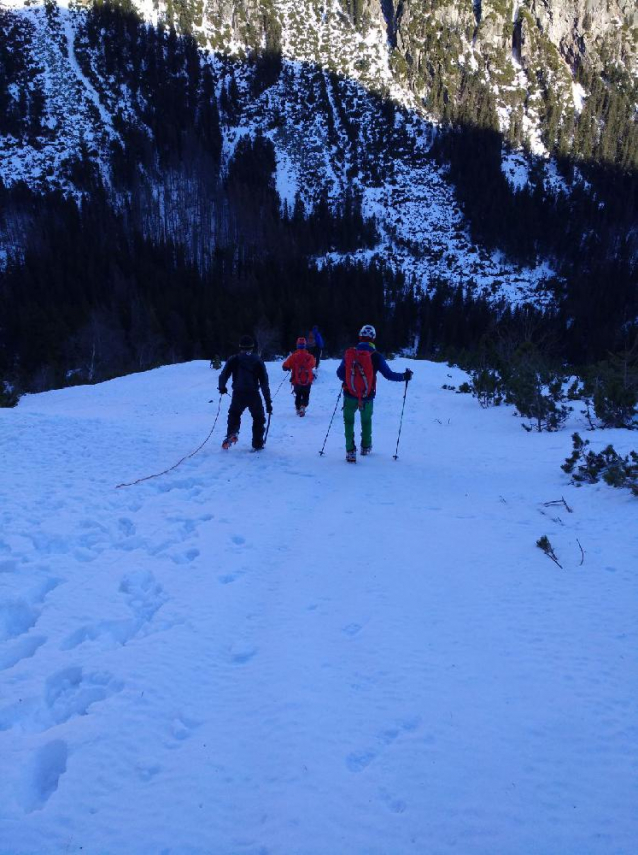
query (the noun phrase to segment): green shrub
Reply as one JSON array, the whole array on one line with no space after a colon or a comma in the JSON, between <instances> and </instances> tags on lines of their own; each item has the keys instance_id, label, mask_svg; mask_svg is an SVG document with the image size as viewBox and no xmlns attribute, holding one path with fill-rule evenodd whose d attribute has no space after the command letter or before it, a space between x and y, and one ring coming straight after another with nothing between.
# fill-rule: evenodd
<instances>
[{"instance_id":1,"label":"green shrub","mask_svg":"<svg viewBox=\"0 0 638 855\"><path fill-rule=\"evenodd\" d=\"M577 432L572 435L573 445L573 451L562 466L563 471L572 476L572 480L577 484L588 483L592 484L597 483L601 480L613 487L630 489L634 495L638 497L638 455L634 450L624 457L620 456L610 444L599 453L586 449L590 444L588 440L583 440Z\"/></svg>"}]
</instances>

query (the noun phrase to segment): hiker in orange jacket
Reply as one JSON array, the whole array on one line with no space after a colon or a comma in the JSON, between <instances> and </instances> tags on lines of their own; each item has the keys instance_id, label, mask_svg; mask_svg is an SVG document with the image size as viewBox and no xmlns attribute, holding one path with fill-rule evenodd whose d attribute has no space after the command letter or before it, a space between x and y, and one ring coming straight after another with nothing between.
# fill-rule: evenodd
<instances>
[{"instance_id":1,"label":"hiker in orange jacket","mask_svg":"<svg viewBox=\"0 0 638 855\"><path fill-rule=\"evenodd\" d=\"M295 395L295 406L298 416L303 417L309 404L311 385L314 379L314 370L316 363L314 356L307 351L307 340L303 337L298 337L296 345L297 349L285 360L282 366L284 371L291 371L290 379Z\"/></svg>"}]
</instances>

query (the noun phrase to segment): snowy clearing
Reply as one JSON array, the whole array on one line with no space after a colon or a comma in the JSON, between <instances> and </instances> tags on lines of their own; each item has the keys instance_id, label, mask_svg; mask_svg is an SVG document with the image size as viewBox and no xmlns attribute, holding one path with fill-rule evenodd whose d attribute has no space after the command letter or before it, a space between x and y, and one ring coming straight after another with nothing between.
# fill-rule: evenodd
<instances>
[{"instance_id":1,"label":"snowy clearing","mask_svg":"<svg viewBox=\"0 0 638 855\"><path fill-rule=\"evenodd\" d=\"M557 434L526 434L509 408L482 410L472 398L440 389L463 379L461 372L439 364L395 360L393 368L413 367L398 462L393 460L404 386L380 379L374 419L374 454L353 466L345 464L341 418L338 412L323 459L318 455L338 393L335 362L323 362L305 420L296 418L286 383L277 396L268 446L262 454L250 454L247 427L230 453L220 449L228 398L214 436L201 452L164 477L118 491L113 486L169 467L205 439L217 408L216 373L203 362L172 366L94 386L28 396L15 410L0 410L3 477L0 486L0 852L15 855L62 853L308 855L412 853L630 855L638 850L638 720L636 499L603 485L576 489L559 468L571 449L570 428ZM610 430L588 435L595 450L611 442L626 454L635 436ZM560 570L534 544L547 534L564 568ZM279 365L268 365L273 392L283 376ZM572 510L543 504L564 497ZM585 431L578 415L569 427Z\"/></svg>"}]
</instances>

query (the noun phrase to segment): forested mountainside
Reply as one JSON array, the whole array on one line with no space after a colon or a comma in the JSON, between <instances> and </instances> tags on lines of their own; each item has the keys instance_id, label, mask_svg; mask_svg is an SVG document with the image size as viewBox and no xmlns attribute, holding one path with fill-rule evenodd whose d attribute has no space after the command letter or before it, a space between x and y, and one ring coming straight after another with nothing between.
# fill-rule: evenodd
<instances>
[{"instance_id":1,"label":"forested mountainside","mask_svg":"<svg viewBox=\"0 0 638 855\"><path fill-rule=\"evenodd\" d=\"M241 331L251 327L274 352L314 321L322 324L336 349L364 319L383 325L385 346L434 354L472 346L499 316L542 311L571 359L584 360L618 344L636 322L636 173L638 161L636 44L638 25L633 4L400 2L385 0L217 0L161 3L27 4L13 0L0 6L0 376L29 389L100 377L165 361L229 352Z\"/></svg>"}]
</instances>

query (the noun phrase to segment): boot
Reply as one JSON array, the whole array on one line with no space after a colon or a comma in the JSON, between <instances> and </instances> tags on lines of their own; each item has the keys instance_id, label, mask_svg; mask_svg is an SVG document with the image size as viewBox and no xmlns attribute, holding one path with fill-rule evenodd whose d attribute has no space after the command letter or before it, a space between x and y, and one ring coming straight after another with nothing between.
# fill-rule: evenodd
<instances>
[{"instance_id":1,"label":"boot","mask_svg":"<svg viewBox=\"0 0 638 855\"><path fill-rule=\"evenodd\" d=\"M356 463L356 449L354 449L346 451L346 461L350 463Z\"/></svg>"},{"instance_id":2,"label":"boot","mask_svg":"<svg viewBox=\"0 0 638 855\"><path fill-rule=\"evenodd\" d=\"M237 435L228 435L223 441L222 444L222 449L227 450L233 445L237 443L238 439Z\"/></svg>"}]
</instances>

